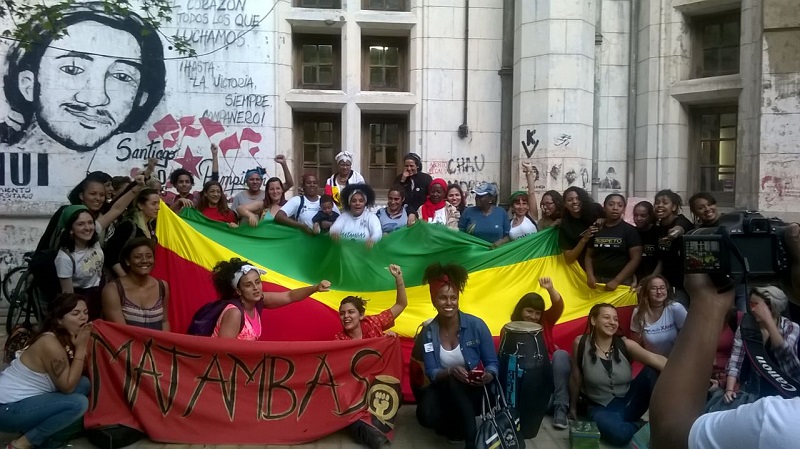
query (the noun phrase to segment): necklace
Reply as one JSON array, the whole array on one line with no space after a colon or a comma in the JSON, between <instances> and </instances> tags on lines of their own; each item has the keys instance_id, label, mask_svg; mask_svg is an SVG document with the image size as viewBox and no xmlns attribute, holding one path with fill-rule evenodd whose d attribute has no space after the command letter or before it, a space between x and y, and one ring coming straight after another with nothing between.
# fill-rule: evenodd
<instances>
[{"instance_id":1,"label":"necklace","mask_svg":"<svg viewBox=\"0 0 800 449\"><path fill-rule=\"evenodd\" d=\"M610 359L611 354L613 353L614 347L613 343L609 346L608 350L603 350L603 349L599 344L595 343L596 347L601 351L602 351L606 358Z\"/></svg>"}]
</instances>

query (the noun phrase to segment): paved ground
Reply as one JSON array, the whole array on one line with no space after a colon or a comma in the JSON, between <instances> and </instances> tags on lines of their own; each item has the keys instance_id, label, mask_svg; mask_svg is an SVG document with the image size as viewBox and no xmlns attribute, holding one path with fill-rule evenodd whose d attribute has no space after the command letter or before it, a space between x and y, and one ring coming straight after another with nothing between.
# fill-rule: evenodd
<instances>
[{"instance_id":1,"label":"paved ground","mask_svg":"<svg viewBox=\"0 0 800 449\"><path fill-rule=\"evenodd\" d=\"M450 443L430 430L422 428L416 421L414 404L401 407L398 417L394 441L388 449L421 449L450 448L457 449L462 446ZM341 431L316 442L297 446L207 445L163 444L144 440L129 447L143 449L195 449L215 448L219 449L252 448L342 449L357 448L363 447L352 442L347 432ZM546 417L539 433L535 439L526 440L526 449L569 449L568 432L553 429L550 417ZM85 439L78 439L71 442L73 448L87 449L95 447ZM3 448L14 435L0 433L0 442ZM4 344L6 336L4 326L0 326L0 345ZM5 323L4 310L0 310L0 323ZM602 448L611 447L601 444Z\"/></svg>"}]
</instances>

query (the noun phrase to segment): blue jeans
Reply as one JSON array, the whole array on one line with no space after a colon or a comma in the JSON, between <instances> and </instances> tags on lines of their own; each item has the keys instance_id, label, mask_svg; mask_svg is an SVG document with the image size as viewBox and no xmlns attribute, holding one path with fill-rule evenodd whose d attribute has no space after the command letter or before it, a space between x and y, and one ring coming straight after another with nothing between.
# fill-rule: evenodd
<instances>
[{"instance_id":1,"label":"blue jeans","mask_svg":"<svg viewBox=\"0 0 800 449\"><path fill-rule=\"evenodd\" d=\"M554 405L561 405L569 408L569 391L568 389L571 370L571 362L569 354L565 351L560 349L554 352L552 360L553 380L554 388L551 403Z\"/></svg>"},{"instance_id":2,"label":"blue jeans","mask_svg":"<svg viewBox=\"0 0 800 449\"><path fill-rule=\"evenodd\" d=\"M88 378L82 376L73 393L67 394L58 392L42 394L30 397L14 403L0 404L0 430L7 432L15 432L24 433L27 438L35 447L42 446L47 439L82 418L88 408L88 394L90 390L90 383Z\"/></svg>"},{"instance_id":3,"label":"blue jeans","mask_svg":"<svg viewBox=\"0 0 800 449\"><path fill-rule=\"evenodd\" d=\"M649 406L650 397L658 377L658 372L652 368L646 366L632 382L626 396L614 398L606 407L595 403L589 403L588 414L591 420L597 424L602 439L615 446L623 446L627 445L639 429L638 421L647 410Z\"/></svg>"}]
</instances>

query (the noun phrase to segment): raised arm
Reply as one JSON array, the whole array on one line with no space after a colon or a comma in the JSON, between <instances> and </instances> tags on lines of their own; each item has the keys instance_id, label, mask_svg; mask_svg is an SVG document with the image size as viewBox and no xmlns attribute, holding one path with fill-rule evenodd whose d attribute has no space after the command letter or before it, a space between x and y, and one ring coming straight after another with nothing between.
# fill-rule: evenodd
<instances>
[{"instance_id":1,"label":"raised arm","mask_svg":"<svg viewBox=\"0 0 800 449\"><path fill-rule=\"evenodd\" d=\"M390 272L395 279L396 283L396 303L389 309L395 319L400 315L407 306L408 302L406 290L402 273L401 267L397 265L391 264L388 268Z\"/></svg>"},{"instance_id":2,"label":"raised arm","mask_svg":"<svg viewBox=\"0 0 800 449\"><path fill-rule=\"evenodd\" d=\"M686 275L686 285L691 297L695 299L682 329L670 354L669 362L661 372L650 402L650 413L652 430L651 445L652 449L680 449L688 447L688 436L693 423L702 414L705 407L709 380L719 338L727 312L733 304L733 291L719 294L707 275Z\"/></svg>"},{"instance_id":3,"label":"raised arm","mask_svg":"<svg viewBox=\"0 0 800 449\"><path fill-rule=\"evenodd\" d=\"M527 185L528 198L529 214L534 220L538 220L539 216L539 208L537 204L537 200L535 190L535 174L532 166L530 162L524 161L526 162L522 162L522 170L526 177Z\"/></svg>"},{"instance_id":4,"label":"raised arm","mask_svg":"<svg viewBox=\"0 0 800 449\"><path fill-rule=\"evenodd\" d=\"M315 293L328 291L330 287L330 282L326 280L322 280L320 283L315 285L282 292L268 292L264 293L262 302L263 302L265 308L278 308L304 299Z\"/></svg>"},{"instance_id":5,"label":"raised arm","mask_svg":"<svg viewBox=\"0 0 800 449\"><path fill-rule=\"evenodd\" d=\"M283 184L284 188L284 191L288 191L292 187L294 186L294 183L291 171L288 166L285 156L281 154L275 156L275 160L282 168L284 175L285 180Z\"/></svg>"},{"instance_id":6,"label":"raised arm","mask_svg":"<svg viewBox=\"0 0 800 449\"><path fill-rule=\"evenodd\" d=\"M212 166L211 181L219 181L219 167L218 152L218 148L216 144L212 143L210 148L212 157Z\"/></svg>"},{"instance_id":7,"label":"raised arm","mask_svg":"<svg viewBox=\"0 0 800 449\"><path fill-rule=\"evenodd\" d=\"M99 216L97 220L102 229L107 229L109 225L115 221L127 208L130 204L145 187L145 179L144 175L137 175L134 181L134 187L129 190L123 195L114 201L110 209L106 213Z\"/></svg>"}]
</instances>

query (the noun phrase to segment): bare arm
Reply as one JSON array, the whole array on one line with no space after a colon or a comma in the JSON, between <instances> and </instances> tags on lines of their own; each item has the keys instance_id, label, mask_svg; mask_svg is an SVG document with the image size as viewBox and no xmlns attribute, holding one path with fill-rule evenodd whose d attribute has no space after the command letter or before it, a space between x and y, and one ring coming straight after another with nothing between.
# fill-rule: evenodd
<instances>
[{"instance_id":1,"label":"bare arm","mask_svg":"<svg viewBox=\"0 0 800 449\"><path fill-rule=\"evenodd\" d=\"M109 225L115 221L127 208L130 204L144 188L144 175L138 175L134 181L137 185L116 200L108 211L108 212L99 216L97 220L102 229L107 229Z\"/></svg>"},{"instance_id":2,"label":"bare arm","mask_svg":"<svg viewBox=\"0 0 800 449\"><path fill-rule=\"evenodd\" d=\"M59 278L59 281L62 293L74 293L74 288L72 280L72 278Z\"/></svg>"},{"instance_id":3,"label":"bare arm","mask_svg":"<svg viewBox=\"0 0 800 449\"><path fill-rule=\"evenodd\" d=\"M390 265L389 268L390 273L395 277L396 285L396 303L389 309L395 319L402 313L407 306L408 302L406 290L400 267L396 265Z\"/></svg>"},{"instance_id":4,"label":"bare arm","mask_svg":"<svg viewBox=\"0 0 800 449\"><path fill-rule=\"evenodd\" d=\"M636 342L630 339L624 338L625 343L629 353L634 360L660 371L664 369L667 361L666 357L651 352L645 349Z\"/></svg>"},{"instance_id":5,"label":"bare arm","mask_svg":"<svg viewBox=\"0 0 800 449\"><path fill-rule=\"evenodd\" d=\"M319 284L315 285L282 292L268 292L264 293L262 302L263 302L265 308L276 308L300 301L310 296L315 293L327 291L330 287L330 282L323 280Z\"/></svg>"},{"instance_id":6,"label":"bare arm","mask_svg":"<svg viewBox=\"0 0 800 449\"><path fill-rule=\"evenodd\" d=\"M533 169L528 161L522 163L524 173L526 175L528 198L529 213L534 220L539 220L539 209L537 203L535 188L535 179Z\"/></svg>"},{"instance_id":7,"label":"bare arm","mask_svg":"<svg viewBox=\"0 0 800 449\"><path fill-rule=\"evenodd\" d=\"M238 206L236 212L239 217L247 218L248 224L252 227L258 226L258 220L260 216L263 211L263 203L260 201L254 201Z\"/></svg>"},{"instance_id":8,"label":"bare arm","mask_svg":"<svg viewBox=\"0 0 800 449\"><path fill-rule=\"evenodd\" d=\"M91 332L91 325L87 324L80 329L78 336L75 339L75 350L74 359L70 363L65 349L55 337L50 335L43 337L43 344L41 360L44 368L58 390L59 391L66 394L72 393L77 385L82 375L86 356L88 340Z\"/></svg>"},{"instance_id":9,"label":"bare arm","mask_svg":"<svg viewBox=\"0 0 800 449\"><path fill-rule=\"evenodd\" d=\"M220 338L227 338L236 339L241 331L242 321L242 312L237 308L231 308L223 312L223 316L220 325L218 336Z\"/></svg>"},{"instance_id":10,"label":"bare arm","mask_svg":"<svg viewBox=\"0 0 800 449\"><path fill-rule=\"evenodd\" d=\"M501 246L509 242L510 241L510 237L508 236L506 236L492 243L492 248L496 248Z\"/></svg>"},{"instance_id":11,"label":"bare arm","mask_svg":"<svg viewBox=\"0 0 800 449\"><path fill-rule=\"evenodd\" d=\"M104 287L102 291L102 306L103 318L108 321L121 324L126 324L123 312L122 313L121 299L117 290L115 282L111 282Z\"/></svg>"},{"instance_id":12,"label":"bare arm","mask_svg":"<svg viewBox=\"0 0 800 449\"><path fill-rule=\"evenodd\" d=\"M169 284L165 281L163 281L164 287L164 296L162 300L163 310L164 311L162 325L162 330L166 332L170 332L171 328L168 316L170 293Z\"/></svg>"},{"instance_id":13,"label":"bare arm","mask_svg":"<svg viewBox=\"0 0 800 449\"><path fill-rule=\"evenodd\" d=\"M122 267L120 263L117 263L112 266L112 269L116 275L120 278L125 277L127 274Z\"/></svg>"},{"instance_id":14,"label":"bare arm","mask_svg":"<svg viewBox=\"0 0 800 449\"><path fill-rule=\"evenodd\" d=\"M596 281L593 268L593 261L594 249L590 247L587 250L584 259L585 271L587 275L587 285L592 289L596 288Z\"/></svg>"},{"instance_id":15,"label":"bare arm","mask_svg":"<svg viewBox=\"0 0 800 449\"><path fill-rule=\"evenodd\" d=\"M285 180L283 184L284 188L284 191L288 191L292 187L294 186L294 183L291 171L288 166L285 156L281 155L277 155L275 159L281 166L283 171Z\"/></svg>"},{"instance_id":16,"label":"bare arm","mask_svg":"<svg viewBox=\"0 0 800 449\"><path fill-rule=\"evenodd\" d=\"M692 298L696 299L671 352L669 362L661 373L650 402L650 411L652 431L651 448L656 449L688 448L688 437L692 424L702 414L705 407L707 390L718 341L726 315L733 302L733 290L722 294L717 292L707 275L686 275L686 284Z\"/></svg>"},{"instance_id":17,"label":"bare arm","mask_svg":"<svg viewBox=\"0 0 800 449\"><path fill-rule=\"evenodd\" d=\"M218 146L212 143L210 148L212 157L212 180L218 180L219 174Z\"/></svg>"},{"instance_id":18,"label":"bare arm","mask_svg":"<svg viewBox=\"0 0 800 449\"><path fill-rule=\"evenodd\" d=\"M574 262L578 259L591 238L591 237L597 230L597 228L593 226L588 229L594 229L594 231L586 231L573 249L563 251L564 256L567 263L570 264Z\"/></svg>"},{"instance_id":19,"label":"bare arm","mask_svg":"<svg viewBox=\"0 0 800 449\"><path fill-rule=\"evenodd\" d=\"M309 228L304 224L298 221L291 218L282 210L279 210L275 216L275 221L280 224L284 225L298 229L308 232Z\"/></svg>"}]
</instances>

